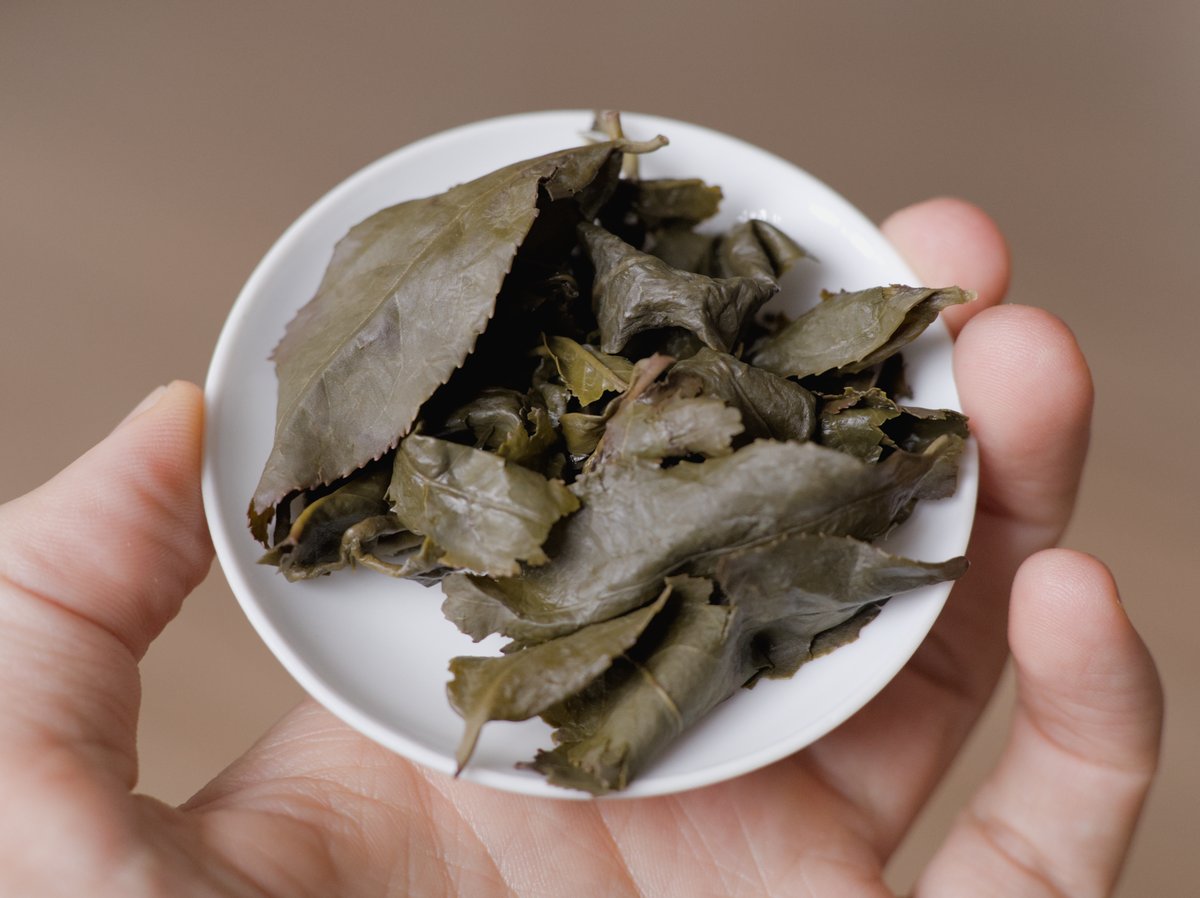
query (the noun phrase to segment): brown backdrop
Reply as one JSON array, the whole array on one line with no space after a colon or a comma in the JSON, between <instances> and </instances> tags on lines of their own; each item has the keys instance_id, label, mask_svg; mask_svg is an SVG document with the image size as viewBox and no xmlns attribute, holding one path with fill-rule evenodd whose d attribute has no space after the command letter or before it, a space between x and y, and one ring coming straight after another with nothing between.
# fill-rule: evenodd
<instances>
[{"instance_id":1,"label":"brown backdrop","mask_svg":"<svg viewBox=\"0 0 1200 898\"><path fill-rule=\"evenodd\" d=\"M1194 764L1200 714L1188 688L1200 680L1194 579L1196 476L1185 470L1200 438L1188 377L1196 375L1193 261L1200 238L1199 5L1192 0L1131 4L1016 0L1003 4L874 0L855 3L715 2L567 4L539 0L501 4L365 2L5 2L0 19L0 500L36 485L103 435L149 388L175 377L202 379L222 320L253 264L293 218L342 177L393 148L452 125L514 111L604 105L669 115L731 132L792 159L830 183L876 219L911 201L941 193L961 194L990 210L1010 236L1016 265L1012 299L1049 308L1070 321L1092 361L1099 395L1091 463L1068 545L1097 553L1115 569L1129 608L1156 653L1168 687L1169 719L1164 767L1121 890L1124 896L1184 896L1200 890L1193 821L1200 785ZM298 689L260 646L216 569L146 659L142 789L171 801L187 797L298 697ZM1012 693L1005 691L893 867L893 881L904 889L961 800L996 755Z\"/></svg>"}]
</instances>

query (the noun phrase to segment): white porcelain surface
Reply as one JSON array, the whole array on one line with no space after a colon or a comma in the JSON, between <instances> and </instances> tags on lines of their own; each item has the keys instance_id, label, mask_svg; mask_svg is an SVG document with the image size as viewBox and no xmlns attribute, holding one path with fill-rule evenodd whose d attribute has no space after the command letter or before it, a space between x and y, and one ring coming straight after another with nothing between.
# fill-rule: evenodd
<instances>
[{"instance_id":1,"label":"white porcelain surface","mask_svg":"<svg viewBox=\"0 0 1200 898\"><path fill-rule=\"evenodd\" d=\"M245 527L245 510L271 446L277 385L268 357L290 317L312 296L336 242L354 224L388 204L435 193L519 159L577 144L592 117L581 110L511 116L468 125L414 143L364 168L321 199L292 225L259 264L236 301L218 342L206 385L208 412L203 486L205 504L219 561L246 614L269 647L306 690L346 722L400 755L450 773L462 723L446 702L447 662L453 655L495 652L499 640L474 644L440 615L441 592L358 569L295 585L256 561L262 551ZM889 603L858 641L807 665L790 681L765 681L725 702L660 758L622 795L645 796L681 791L737 776L790 754L819 738L859 709L891 679L924 638L950 591L944 584L902 595ZM625 131L633 139L665 133L672 143L641 161L643 176L699 176L724 188L723 212L705 227L719 229L742 217L763 217L785 230L819 259L787 274L775 306L796 312L812 302L820 289L857 289L889 282L917 283L915 276L871 223L835 192L793 165L749 144L695 125L650 116L625 114ZM520 723L493 722L486 727L465 778L505 790L563 798L587 796L547 785L539 775L512 766L551 744L549 727L537 720ZM888 548L927 560L941 560L964 551L973 515L977 474L973 449L966 456L959 491L952 499L925 504L887 541ZM946 331L935 325L905 352L916 406L958 408Z\"/></svg>"}]
</instances>

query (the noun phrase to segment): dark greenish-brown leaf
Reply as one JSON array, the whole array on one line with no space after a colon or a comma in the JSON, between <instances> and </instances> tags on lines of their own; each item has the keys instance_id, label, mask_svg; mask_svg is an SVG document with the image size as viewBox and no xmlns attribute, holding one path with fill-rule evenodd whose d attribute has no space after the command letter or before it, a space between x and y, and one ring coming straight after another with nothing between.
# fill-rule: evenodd
<instances>
[{"instance_id":1,"label":"dark greenish-brown leaf","mask_svg":"<svg viewBox=\"0 0 1200 898\"><path fill-rule=\"evenodd\" d=\"M622 142L577 147L511 165L438 195L386 208L354 227L338 245L315 296L292 320L274 354L279 386L275 442L251 504L251 521L259 520L288 493L337 480L387 451L409 430L422 404L460 367L493 315L500 286L537 214L540 192L554 201L588 191L616 152L654 149L661 141L641 146Z\"/></svg>"},{"instance_id":2,"label":"dark greenish-brown leaf","mask_svg":"<svg viewBox=\"0 0 1200 898\"><path fill-rule=\"evenodd\" d=\"M941 436L950 435L965 439L968 433L966 416L951 410L932 410L898 405L883 391L877 388L858 390L849 387L839 396L829 397L822 406L820 417L820 441L824 444L868 461L876 461L889 450L897 448L911 452L920 452Z\"/></svg>"},{"instance_id":3,"label":"dark greenish-brown leaf","mask_svg":"<svg viewBox=\"0 0 1200 898\"><path fill-rule=\"evenodd\" d=\"M681 226L669 226L650 232L647 236L644 251L660 259L672 268L699 274L711 275L713 270L713 255L717 239L715 235L696 232L689 227Z\"/></svg>"},{"instance_id":4,"label":"dark greenish-brown leaf","mask_svg":"<svg viewBox=\"0 0 1200 898\"><path fill-rule=\"evenodd\" d=\"M588 254L595 269L592 303L600 329L602 350L613 354L622 350L632 337L644 331L667 327L681 327L692 332L707 345L726 352L736 343L745 320L779 289L773 282L749 277L718 279L672 268L657 257L642 252L603 229L585 222L578 227Z\"/></svg>"},{"instance_id":5,"label":"dark greenish-brown leaf","mask_svg":"<svg viewBox=\"0 0 1200 898\"><path fill-rule=\"evenodd\" d=\"M668 458L695 455L710 457L726 455L732 452L732 438L743 430L740 413L717 397L703 396L684 396L673 390L662 390L643 396L640 400L623 404L606 426L602 447L589 463L594 466L615 459L636 459L655 462Z\"/></svg>"},{"instance_id":6,"label":"dark greenish-brown leaf","mask_svg":"<svg viewBox=\"0 0 1200 898\"><path fill-rule=\"evenodd\" d=\"M606 413L597 415L577 412L569 412L560 417L560 426L564 442L570 455L580 459L591 455L596 449L604 433L609 417Z\"/></svg>"},{"instance_id":7,"label":"dark greenish-brown leaf","mask_svg":"<svg viewBox=\"0 0 1200 898\"><path fill-rule=\"evenodd\" d=\"M554 707L543 716L556 728L554 750L540 751L529 766L544 774L551 783L600 795L625 788L666 747L688 727L742 685L755 671L746 668L747 655L730 650L730 641L739 630L739 609L729 604L711 604L712 583L706 580L680 577L671 580L675 595L634 649L616 661L607 673L581 694Z\"/></svg>"},{"instance_id":8,"label":"dark greenish-brown leaf","mask_svg":"<svg viewBox=\"0 0 1200 898\"><path fill-rule=\"evenodd\" d=\"M439 560L445 553L429 539L407 530L395 514L367 519L349 528L343 538L343 552L356 564L399 579L414 579L426 585L439 581L448 570Z\"/></svg>"},{"instance_id":9,"label":"dark greenish-brown leaf","mask_svg":"<svg viewBox=\"0 0 1200 898\"><path fill-rule=\"evenodd\" d=\"M848 372L862 371L883 360L919 336L943 308L971 300L974 294L955 287L936 289L892 285L853 292L842 292L828 296L778 334L757 346L750 359L751 363L783 376L803 377L837 369Z\"/></svg>"},{"instance_id":10,"label":"dark greenish-brown leaf","mask_svg":"<svg viewBox=\"0 0 1200 898\"><path fill-rule=\"evenodd\" d=\"M723 278L742 276L760 280L768 284L774 284L776 278L786 272L797 262L809 256L804 249L781 230L763 220L751 219L736 225L720 238L716 245L715 266L716 274Z\"/></svg>"},{"instance_id":11,"label":"dark greenish-brown leaf","mask_svg":"<svg viewBox=\"0 0 1200 898\"><path fill-rule=\"evenodd\" d=\"M626 403L635 401L651 388L658 377L669 368L673 361L671 357L655 354L639 360L632 366L626 390L608 402L601 414L567 413L559 421L569 454L578 459L591 455L601 446L608 423Z\"/></svg>"},{"instance_id":12,"label":"dark greenish-brown leaf","mask_svg":"<svg viewBox=\"0 0 1200 898\"><path fill-rule=\"evenodd\" d=\"M413 433L400 443L387 496L396 515L410 530L428 537L444 552L439 560L442 565L497 576L511 576L519 571L519 561L540 565L547 559L541 547L555 521L578 508L578 501L564 485L488 452Z\"/></svg>"},{"instance_id":13,"label":"dark greenish-brown leaf","mask_svg":"<svg viewBox=\"0 0 1200 898\"><path fill-rule=\"evenodd\" d=\"M944 436L921 454L896 452L875 466L811 443L757 441L727 456L662 469L642 464L603 464L571 486L582 507L557 530L549 565L526 570L523 577L496 580L455 574L444 581L446 616L476 640L497 631L522 643L538 642L629 611L656 594L666 576L681 571L708 575L720 555L769 542L794 533L826 533L870 540L887 533L919 498L941 498L953 492L962 439Z\"/></svg>"},{"instance_id":14,"label":"dark greenish-brown leaf","mask_svg":"<svg viewBox=\"0 0 1200 898\"><path fill-rule=\"evenodd\" d=\"M921 452L941 436L952 435L965 440L968 435L968 420L966 416L956 411L948 409L927 409L911 406L901 406L902 415L884 425L885 430L892 441L901 449L911 452Z\"/></svg>"},{"instance_id":15,"label":"dark greenish-brown leaf","mask_svg":"<svg viewBox=\"0 0 1200 898\"><path fill-rule=\"evenodd\" d=\"M450 669L454 678L447 687L451 704L465 720L465 730L457 752L457 761L460 772L470 758L483 725L492 720L522 721L532 718L580 691L609 667L614 659L632 646L654 616L660 611L670 591L668 587L652 604L617 618L583 628L571 634L513 653L497 657L460 656L451 660Z\"/></svg>"},{"instance_id":16,"label":"dark greenish-brown leaf","mask_svg":"<svg viewBox=\"0 0 1200 898\"><path fill-rule=\"evenodd\" d=\"M485 449L517 464L541 471L547 457L558 441L553 422L547 409L528 395L506 388L484 389L474 400L451 413L445 421L446 435L468 431L474 436L474 447Z\"/></svg>"},{"instance_id":17,"label":"dark greenish-brown leaf","mask_svg":"<svg viewBox=\"0 0 1200 898\"><path fill-rule=\"evenodd\" d=\"M687 179L654 179L640 180L633 183L634 191L632 206L633 213L647 228L657 228L669 223L692 226L716 214L723 196L720 187L709 185L700 179L691 178Z\"/></svg>"},{"instance_id":18,"label":"dark greenish-brown leaf","mask_svg":"<svg viewBox=\"0 0 1200 898\"><path fill-rule=\"evenodd\" d=\"M896 443L885 433L884 425L901 414L900 408L879 389L861 391L847 389L842 395L828 400L822 406L820 416L820 440L822 444L870 462L879 461L886 447L894 447Z\"/></svg>"},{"instance_id":19,"label":"dark greenish-brown leaf","mask_svg":"<svg viewBox=\"0 0 1200 898\"><path fill-rule=\"evenodd\" d=\"M379 464L355 477L336 489L308 504L292 523L288 534L261 558L260 563L275 565L290 580L307 579L325 574L345 566L352 561L342 549L343 536L347 529L363 520L387 513L389 505L384 497L391 474L386 465Z\"/></svg>"},{"instance_id":20,"label":"dark greenish-brown leaf","mask_svg":"<svg viewBox=\"0 0 1200 898\"><path fill-rule=\"evenodd\" d=\"M558 380L557 368L550 358L540 358L531 376L531 387L529 392L531 401L544 405L550 415L550 419L555 428L559 428L559 419L568 411L572 397L570 390Z\"/></svg>"},{"instance_id":21,"label":"dark greenish-brown leaf","mask_svg":"<svg viewBox=\"0 0 1200 898\"><path fill-rule=\"evenodd\" d=\"M540 752L531 765L555 784L599 794L624 788L686 728L740 688L763 676L790 676L807 660L856 638L862 627L878 612L879 602L895 594L962 575L966 565L962 557L940 564L923 564L894 556L847 537L799 535L723 557L715 569L724 599L713 604L711 582L694 578L670 578L680 596L669 603L639 642L588 688L548 710L544 715L555 728L556 749Z\"/></svg>"},{"instance_id":22,"label":"dark greenish-brown leaf","mask_svg":"<svg viewBox=\"0 0 1200 898\"><path fill-rule=\"evenodd\" d=\"M863 607L848 620L816 636L812 642L809 655L809 660L824 656L841 647L857 640L863 628L877 617L886 601L882 601Z\"/></svg>"},{"instance_id":23,"label":"dark greenish-brown leaf","mask_svg":"<svg viewBox=\"0 0 1200 898\"><path fill-rule=\"evenodd\" d=\"M688 381L697 383L695 392L717 397L738 410L748 439L806 440L813 434L815 423L815 399L809 391L794 382L746 364L732 356L705 347L690 357L676 363L667 376L668 383L683 391Z\"/></svg>"},{"instance_id":24,"label":"dark greenish-brown leaf","mask_svg":"<svg viewBox=\"0 0 1200 898\"><path fill-rule=\"evenodd\" d=\"M959 577L966 571L966 558L958 557L942 563L924 563L896 556L861 541L842 536L795 534L777 542L723 556L717 563L715 576L727 598L741 609L747 647L756 656L754 664L771 677L789 677L811 656L815 638L851 620L861 610L901 592Z\"/></svg>"},{"instance_id":25,"label":"dark greenish-brown leaf","mask_svg":"<svg viewBox=\"0 0 1200 898\"><path fill-rule=\"evenodd\" d=\"M608 392L621 393L628 388L633 372L633 363L622 357L604 353L593 347L580 344L566 337L549 335L545 340L545 347L555 365L563 383L579 401L584 406L590 405Z\"/></svg>"}]
</instances>

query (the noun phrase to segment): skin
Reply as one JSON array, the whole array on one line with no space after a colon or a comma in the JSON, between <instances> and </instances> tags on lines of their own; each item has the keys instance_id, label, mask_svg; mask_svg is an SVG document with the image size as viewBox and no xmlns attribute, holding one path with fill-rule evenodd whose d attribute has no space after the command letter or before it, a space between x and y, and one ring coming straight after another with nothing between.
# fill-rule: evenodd
<instances>
[{"instance_id":1,"label":"skin","mask_svg":"<svg viewBox=\"0 0 1200 898\"><path fill-rule=\"evenodd\" d=\"M973 205L940 198L896 212L883 227L925 281L977 289L977 301L944 313L957 336L956 378L981 451L981 496L970 554L973 563L926 642L899 676L857 716L807 750L740 779L684 794L636 801L562 802L503 794L415 767L366 740L311 702L302 703L181 809L135 793L138 661L212 563L199 492L202 401L197 387L179 382L148 398L111 435L47 485L0 508L0 791L0 894L40 896L390 896L491 895L887 896L880 871L969 734L1011 651L1018 681L1018 706L1002 761L967 805L914 888L917 896L1101 896L1111 894L1156 765L1162 717L1161 688L1151 657L1126 616L1108 570L1088 555L1053 548L1071 514L1087 444L1093 390L1086 364L1067 326L1039 309L1000 305L1009 277L1008 251L994 224Z\"/></svg>"}]
</instances>

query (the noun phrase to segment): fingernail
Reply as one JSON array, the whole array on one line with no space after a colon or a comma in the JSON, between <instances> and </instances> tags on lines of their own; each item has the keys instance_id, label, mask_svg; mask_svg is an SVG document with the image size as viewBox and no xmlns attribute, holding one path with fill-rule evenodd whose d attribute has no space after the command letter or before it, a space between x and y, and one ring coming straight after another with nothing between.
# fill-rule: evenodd
<instances>
[{"instance_id":1,"label":"fingernail","mask_svg":"<svg viewBox=\"0 0 1200 898\"><path fill-rule=\"evenodd\" d=\"M118 425L118 429L155 405L161 396L168 388L164 385L160 385L152 391L131 411L126 415Z\"/></svg>"}]
</instances>

